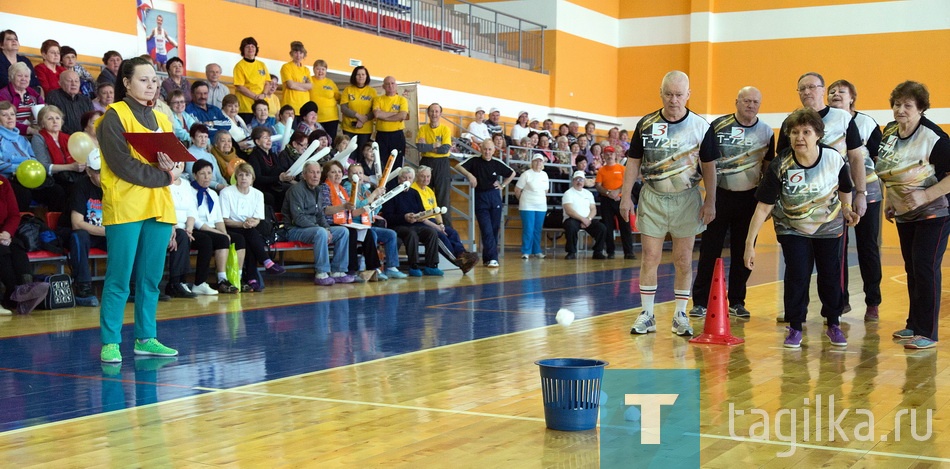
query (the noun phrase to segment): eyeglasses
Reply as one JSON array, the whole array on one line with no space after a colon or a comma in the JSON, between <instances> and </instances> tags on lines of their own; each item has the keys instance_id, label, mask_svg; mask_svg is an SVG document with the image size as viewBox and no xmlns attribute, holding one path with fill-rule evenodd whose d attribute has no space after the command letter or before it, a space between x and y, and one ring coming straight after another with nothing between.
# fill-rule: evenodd
<instances>
[{"instance_id":1,"label":"eyeglasses","mask_svg":"<svg viewBox=\"0 0 950 469\"><path fill-rule=\"evenodd\" d=\"M173 105L178 104L185 104L185 101L183 100L173 100L175 101L171 101L169 104Z\"/></svg>"},{"instance_id":2,"label":"eyeglasses","mask_svg":"<svg viewBox=\"0 0 950 469\"><path fill-rule=\"evenodd\" d=\"M801 86L796 90L800 93L808 91L812 91L818 88L823 88L823 85L803 85L805 86Z\"/></svg>"}]
</instances>

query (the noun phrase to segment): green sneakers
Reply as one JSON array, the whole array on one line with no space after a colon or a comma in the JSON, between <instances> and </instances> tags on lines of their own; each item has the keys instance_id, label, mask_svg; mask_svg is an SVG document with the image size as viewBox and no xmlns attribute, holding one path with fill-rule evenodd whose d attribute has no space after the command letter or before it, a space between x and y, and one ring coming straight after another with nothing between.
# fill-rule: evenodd
<instances>
[{"instance_id":1,"label":"green sneakers","mask_svg":"<svg viewBox=\"0 0 950 469\"><path fill-rule=\"evenodd\" d=\"M101 362L106 363L122 363L122 358L119 346L119 344L103 344L100 355Z\"/></svg>"},{"instance_id":2,"label":"green sneakers","mask_svg":"<svg viewBox=\"0 0 950 469\"><path fill-rule=\"evenodd\" d=\"M135 355L145 355L169 357L178 355L178 351L174 349L167 347L162 344L155 338L149 338L145 343L135 340L134 351Z\"/></svg>"}]
</instances>

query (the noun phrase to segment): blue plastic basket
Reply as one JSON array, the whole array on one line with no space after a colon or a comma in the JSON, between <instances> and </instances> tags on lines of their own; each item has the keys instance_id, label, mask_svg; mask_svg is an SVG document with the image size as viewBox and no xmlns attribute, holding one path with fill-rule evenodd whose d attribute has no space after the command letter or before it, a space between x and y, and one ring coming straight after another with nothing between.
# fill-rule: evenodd
<instances>
[{"instance_id":1,"label":"blue plastic basket","mask_svg":"<svg viewBox=\"0 0 950 469\"><path fill-rule=\"evenodd\" d=\"M535 362L540 368L543 400L546 426L551 429L563 431L581 431L596 428L599 409L601 384L605 367L608 363L603 360L575 358L552 358Z\"/></svg>"}]
</instances>

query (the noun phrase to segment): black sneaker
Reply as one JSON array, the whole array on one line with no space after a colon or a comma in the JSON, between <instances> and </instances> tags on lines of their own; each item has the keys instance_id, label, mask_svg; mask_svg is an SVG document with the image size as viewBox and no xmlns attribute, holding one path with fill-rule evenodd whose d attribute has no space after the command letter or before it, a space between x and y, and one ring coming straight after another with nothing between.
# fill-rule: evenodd
<instances>
[{"instance_id":1,"label":"black sneaker","mask_svg":"<svg viewBox=\"0 0 950 469\"><path fill-rule=\"evenodd\" d=\"M218 282L216 289L219 293L223 293L230 294L236 293L240 290L232 284L227 280L222 280Z\"/></svg>"},{"instance_id":2,"label":"black sneaker","mask_svg":"<svg viewBox=\"0 0 950 469\"><path fill-rule=\"evenodd\" d=\"M565 257L566 260L571 260L576 259L576 253L567 253Z\"/></svg>"},{"instance_id":3,"label":"black sneaker","mask_svg":"<svg viewBox=\"0 0 950 469\"><path fill-rule=\"evenodd\" d=\"M598 260L603 260L609 258L606 256L601 252L595 252L592 257L593 259Z\"/></svg>"},{"instance_id":4,"label":"black sneaker","mask_svg":"<svg viewBox=\"0 0 950 469\"><path fill-rule=\"evenodd\" d=\"M191 291L184 283L178 282L169 282L165 290L165 293L174 298L196 298L198 295Z\"/></svg>"},{"instance_id":5,"label":"black sneaker","mask_svg":"<svg viewBox=\"0 0 950 469\"><path fill-rule=\"evenodd\" d=\"M629 260L636 259L636 258L635 254L631 253L630 254L626 254L624 255L624 259Z\"/></svg>"},{"instance_id":6,"label":"black sneaker","mask_svg":"<svg viewBox=\"0 0 950 469\"><path fill-rule=\"evenodd\" d=\"M740 318L750 318L751 315L749 311L745 308L743 304L732 306L729 307L729 313L733 316Z\"/></svg>"}]
</instances>

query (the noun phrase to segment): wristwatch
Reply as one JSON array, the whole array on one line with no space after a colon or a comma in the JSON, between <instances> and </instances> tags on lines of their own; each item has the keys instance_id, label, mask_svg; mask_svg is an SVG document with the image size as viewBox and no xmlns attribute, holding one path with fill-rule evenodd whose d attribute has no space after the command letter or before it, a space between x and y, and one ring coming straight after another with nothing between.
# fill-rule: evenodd
<instances>
[{"instance_id":1,"label":"wristwatch","mask_svg":"<svg viewBox=\"0 0 950 469\"><path fill-rule=\"evenodd\" d=\"M863 194L861 195L867 196L868 195L868 191L866 190L855 190L854 192L858 194Z\"/></svg>"}]
</instances>

